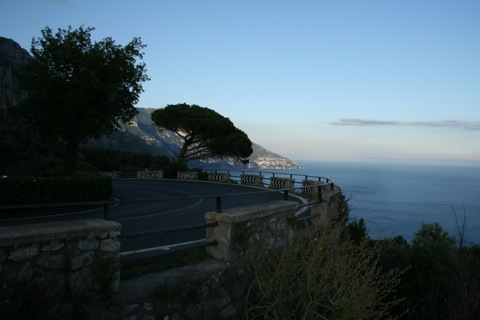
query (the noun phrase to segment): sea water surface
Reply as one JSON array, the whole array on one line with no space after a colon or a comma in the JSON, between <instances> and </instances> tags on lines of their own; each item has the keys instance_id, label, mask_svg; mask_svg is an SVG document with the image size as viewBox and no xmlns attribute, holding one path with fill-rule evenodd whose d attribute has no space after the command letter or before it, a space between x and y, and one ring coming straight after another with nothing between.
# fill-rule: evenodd
<instances>
[{"instance_id":1,"label":"sea water surface","mask_svg":"<svg viewBox=\"0 0 480 320\"><path fill-rule=\"evenodd\" d=\"M370 236L375 239L400 235L410 242L413 238L415 232L419 229L423 223L429 223L438 222L451 235L458 239L455 215L461 225L466 215L466 226L465 239L468 244L480 244L480 166L428 165L404 164L379 164L361 163L297 161L303 169L288 171L297 174L327 177L333 179L350 201L353 210L350 214L351 218L364 218Z\"/></svg>"}]
</instances>

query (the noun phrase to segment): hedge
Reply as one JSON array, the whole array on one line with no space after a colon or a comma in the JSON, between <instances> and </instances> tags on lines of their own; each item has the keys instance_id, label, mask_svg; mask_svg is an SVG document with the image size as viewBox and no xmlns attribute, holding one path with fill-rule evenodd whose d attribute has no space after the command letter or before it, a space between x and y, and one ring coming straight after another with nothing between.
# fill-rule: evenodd
<instances>
[{"instance_id":1,"label":"hedge","mask_svg":"<svg viewBox=\"0 0 480 320\"><path fill-rule=\"evenodd\" d=\"M104 176L91 175L87 176L49 177L12 177L0 179L0 205L27 204L61 203L68 202L78 202L107 200L111 197L112 191L112 178Z\"/></svg>"}]
</instances>

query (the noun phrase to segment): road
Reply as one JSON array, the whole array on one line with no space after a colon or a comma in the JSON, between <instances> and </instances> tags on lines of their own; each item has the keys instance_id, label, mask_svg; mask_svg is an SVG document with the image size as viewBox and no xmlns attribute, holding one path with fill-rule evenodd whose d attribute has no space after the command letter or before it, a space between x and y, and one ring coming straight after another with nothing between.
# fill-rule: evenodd
<instances>
[{"instance_id":1,"label":"road","mask_svg":"<svg viewBox=\"0 0 480 320\"><path fill-rule=\"evenodd\" d=\"M123 227L122 233L125 234L199 224L205 224L204 213L216 210L216 196L223 195L221 204L223 210L230 208L261 203L283 199L283 192L266 192L262 189L239 185L214 183L202 181L164 180L146 180L116 179L113 184L114 190L114 197L118 199L120 204L110 210L110 219L121 223ZM189 231L172 233L129 239L122 244L122 252L138 250L147 247L154 247L183 242L193 241L205 238L205 229L198 229Z\"/></svg>"},{"instance_id":2,"label":"road","mask_svg":"<svg viewBox=\"0 0 480 320\"><path fill-rule=\"evenodd\" d=\"M119 203L109 208L109 220L116 221L122 224L122 235L140 232L152 232L158 230L205 223L204 215L207 212L216 210L216 196L222 196L221 205L223 210L230 208L268 202L285 198L283 192L267 192L263 189L239 185L187 180L167 180L113 179L113 196ZM155 235L130 238L122 240L122 253L126 253L134 251L146 251L150 248L159 248L164 251L166 246L183 242L190 242L205 238L205 229L198 229L189 231L170 233L163 233ZM37 223L64 220L72 220L98 218L103 218L103 211L99 209L80 213L19 220L6 222L2 221L0 225L30 223ZM290 200L302 202L300 198L290 196Z\"/></svg>"}]
</instances>

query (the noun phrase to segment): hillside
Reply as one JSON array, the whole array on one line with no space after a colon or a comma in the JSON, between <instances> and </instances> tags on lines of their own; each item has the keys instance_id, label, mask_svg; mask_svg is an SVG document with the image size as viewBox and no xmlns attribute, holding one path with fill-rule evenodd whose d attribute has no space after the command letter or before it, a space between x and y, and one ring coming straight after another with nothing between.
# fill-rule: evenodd
<instances>
[{"instance_id":1,"label":"hillside","mask_svg":"<svg viewBox=\"0 0 480 320\"><path fill-rule=\"evenodd\" d=\"M7 109L18 105L19 101L27 95L21 88L18 81L15 76L16 69L30 59L30 55L26 50L21 48L19 44L9 38L0 37L0 107L5 109L1 112L7 113Z\"/></svg>"},{"instance_id":2,"label":"hillside","mask_svg":"<svg viewBox=\"0 0 480 320\"><path fill-rule=\"evenodd\" d=\"M172 132L167 130L158 130L152 123L150 116L155 109L138 108L139 114L133 119L127 123L121 124L116 132L109 136L105 136L97 140L92 139L86 144L92 146L118 149L123 150L139 152L146 152L154 154L164 154L170 157L175 157L176 152L180 149L182 143L181 139ZM225 168L260 169L297 169L299 165L287 158L272 152L253 142L253 153L249 159L249 163L245 165L238 161L231 159L211 159L192 162L190 166Z\"/></svg>"}]
</instances>

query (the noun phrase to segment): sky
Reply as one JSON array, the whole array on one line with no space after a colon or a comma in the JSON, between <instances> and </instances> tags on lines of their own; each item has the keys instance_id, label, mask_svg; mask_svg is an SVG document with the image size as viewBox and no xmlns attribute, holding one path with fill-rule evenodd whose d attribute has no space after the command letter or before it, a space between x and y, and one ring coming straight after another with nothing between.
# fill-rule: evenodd
<instances>
[{"instance_id":1,"label":"sky","mask_svg":"<svg viewBox=\"0 0 480 320\"><path fill-rule=\"evenodd\" d=\"M298 162L303 160L445 163L480 166L480 0L319 0L315 1L251 0L236 1L218 0L129 0L0 0L0 36L12 39L29 51L32 38L41 37L41 30L48 26L53 30L94 26L92 37L96 42L111 36L119 45L125 45L138 36L146 46L144 60L150 80L143 85L144 90L136 107L142 108L162 108L169 104L186 103L207 107L228 118L255 143Z\"/></svg>"}]
</instances>

